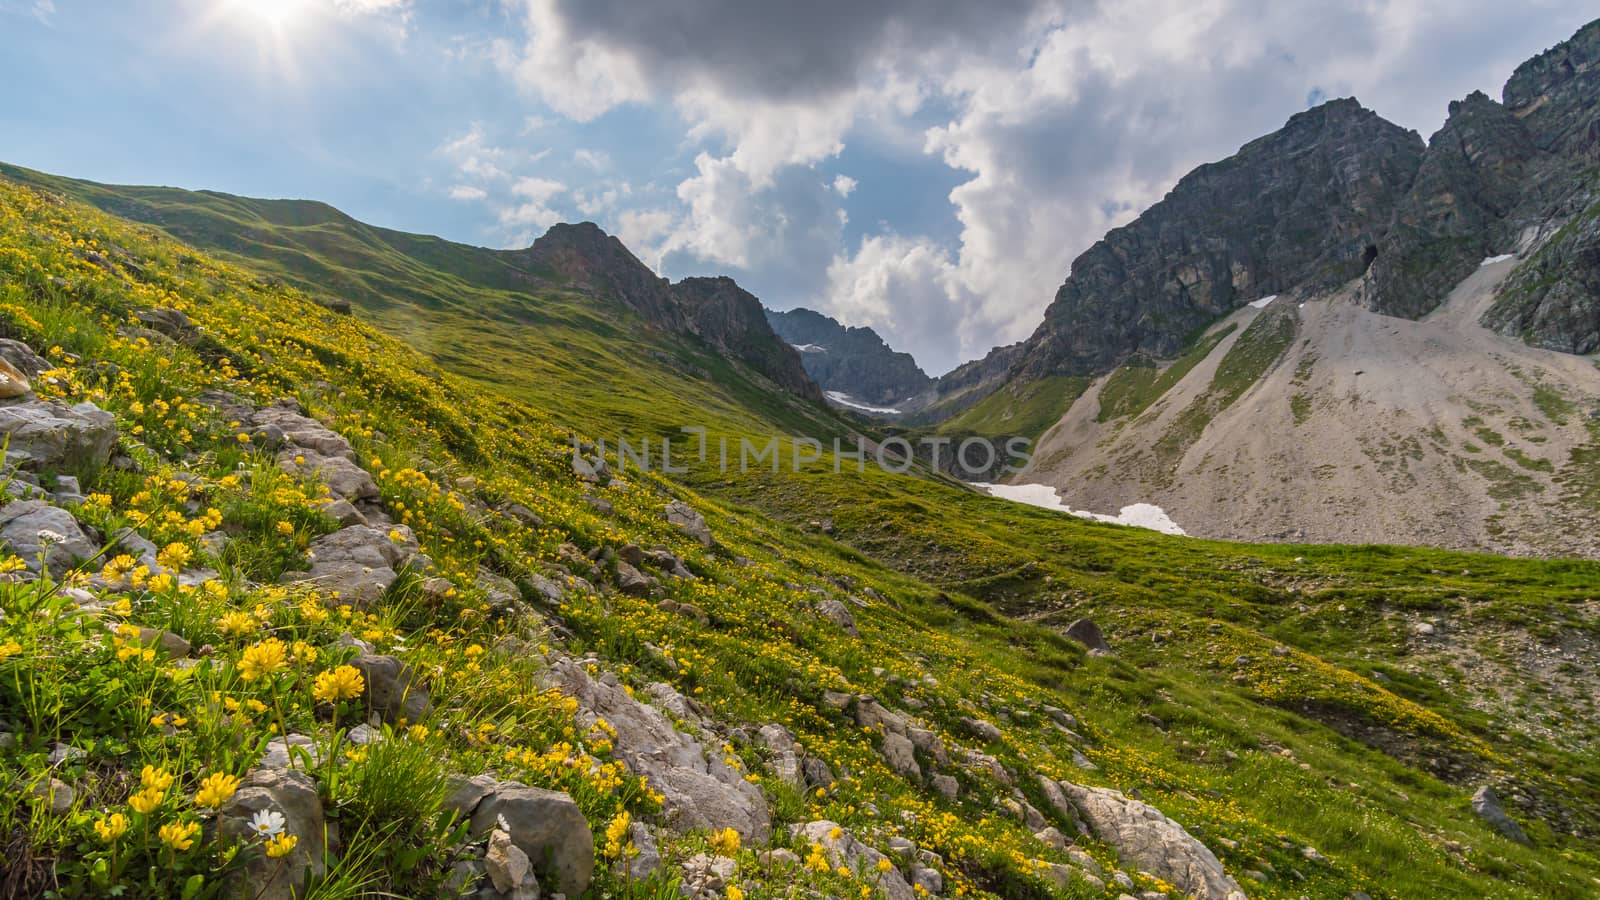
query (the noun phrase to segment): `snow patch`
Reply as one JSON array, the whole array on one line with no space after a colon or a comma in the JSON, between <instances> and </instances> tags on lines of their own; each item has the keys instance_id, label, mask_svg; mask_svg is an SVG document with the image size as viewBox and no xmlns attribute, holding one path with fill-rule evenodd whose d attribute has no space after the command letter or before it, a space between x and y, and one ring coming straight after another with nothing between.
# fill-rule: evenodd
<instances>
[{"instance_id":1,"label":"snow patch","mask_svg":"<svg viewBox=\"0 0 1600 900\"><path fill-rule=\"evenodd\" d=\"M1186 532L1160 507L1152 504L1140 503L1124 506L1118 515L1107 515L1072 509L1063 502L1053 487L1043 484L998 484L976 483L975 486L996 497L1065 513L1081 518L1148 529L1171 535L1185 536Z\"/></svg>"},{"instance_id":2,"label":"snow patch","mask_svg":"<svg viewBox=\"0 0 1600 900\"><path fill-rule=\"evenodd\" d=\"M900 409L894 408L878 407L859 403L850 398L848 394L837 391L824 391L825 395L829 400L842 406L871 413L897 415L901 413Z\"/></svg>"},{"instance_id":3,"label":"snow patch","mask_svg":"<svg viewBox=\"0 0 1600 900\"><path fill-rule=\"evenodd\" d=\"M827 353L826 348L819 345L806 343L808 344L795 344L791 345L796 350L803 353Z\"/></svg>"},{"instance_id":4,"label":"snow patch","mask_svg":"<svg viewBox=\"0 0 1600 900\"><path fill-rule=\"evenodd\" d=\"M1486 258L1481 262L1480 267L1489 266L1515 258L1515 254L1504 254Z\"/></svg>"},{"instance_id":5,"label":"snow patch","mask_svg":"<svg viewBox=\"0 0 1600 900\"><path fill-rule=\"evenodd\" d=\"M1277 299L1279 295L1273 294L1258 299L1247 304L1252 308L1262 309L1269 305Z\"/></svg>"}]
</instances>

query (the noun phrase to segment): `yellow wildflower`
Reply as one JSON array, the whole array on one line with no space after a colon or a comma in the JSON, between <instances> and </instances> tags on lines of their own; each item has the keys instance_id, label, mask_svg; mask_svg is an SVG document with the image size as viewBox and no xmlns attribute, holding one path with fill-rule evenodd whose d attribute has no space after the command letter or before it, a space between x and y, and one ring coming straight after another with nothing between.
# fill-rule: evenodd
<instances>
[{"instance_id":1,"label":"yellow wildflower","mask_svg":"<svg viewBox=\"0 0 1600 900\"><path fill-rule=\"evenodd\" d=\"M315 677L313 695L317 700L332 703L360 696L364 689L364 680L359 670L350 665L342 665L332 670L321 673Z\"/></svg>"},{"instance_id":2,"label":"yellow wildflower","mask_svg":"<svg viewBox=\"0 0 1600 900\"><path fill-rule=\"evenodd\" d=\"M146 765L141 772L141 784L147 790L163 792L170 788L173 781L173 775L162 768Z\"/></svg>"},{"instance_id":3,"label":"yellow wildflower","mask_svg":"<svg viewBox=\"0 0 1600 900\"><path fill-rule=\"evenodd\" d=\"M240 778L219 772L204 778L194 797L194 802L197 806L214 809L219 808L233 796L240 782Z\"/></svg>"},{"instance_id":4,"label":"yellow wildflower","mask_svg":"<svg viewBox=\"0 0 1600 900\"><path fill-rule=\"evenodd\" d=\"M129 819L121 813L114 813L106 817L96 820L93 825L95 832L101 840L108 843L117 840L125 833L129 825Z\"/></svg>"},{"instance_id":5,"label":"yellow wildflower","mask_svg":"<svg viewBox=\"0 0 1600 900\"><path fill-rule=\"evenodd\" d=\"M241 677L247 681L252 681L259 677L270 675L282 669L286 665L287 649L283 641L277 638L269 638L246 649L242 655L238 667Z\"/></svg>"},{"instance_id":6,"label":"yellow wildflower","mask_svg":"<svg viewBox=\"0 0 1600 900\"><path fill-rule=\"evenodd\" d=\"M187 851L193 846L195 837L200 831L200 824L193 822L186 823L171 823L161 826L159 830L159 836L162 842L176 851Z\"/></svg>"},{"instance_id":7,"label":"yellow wildflower","mask_svg":"<svg viewBox=\"0 0 1600 900\"><path fill-rule=\"evenodd\" d=\"M272 858L282 858L292 852L297 843L297 836L286 833L282 833L266 842L266 851L268 856Z\"/></svg>"},{"instance_id":8,"label":"yellow wildflower","mask_svg":"<svg viewBox=\"0 0 1600 900\"><path fill-rule=\"evenodd\" d=\"M713 851L722 856L731 857L737 854L741 845L740 833L731 828L726 828L712 834L709 842Z\"/></svg>"},{"instance_id":9,"label":"yellow wildflower","mask_svg":"<svg viewBox=\"0 0 1600 900\"><path fill-rule=\"evenodd\" d=\"M146 788L128 798L128 804L133 811L142 814L148 814L160 806L164 798L164 791Z\"/></svg>"}]
</instances>

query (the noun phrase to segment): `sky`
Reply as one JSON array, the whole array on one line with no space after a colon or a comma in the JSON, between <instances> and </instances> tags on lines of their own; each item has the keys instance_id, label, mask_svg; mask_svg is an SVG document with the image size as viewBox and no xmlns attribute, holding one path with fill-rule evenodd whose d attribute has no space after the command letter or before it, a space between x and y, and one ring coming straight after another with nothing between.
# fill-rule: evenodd
<instances>
[{"instance_id":1,"label":"sky","mask_svg":"<svg viewBox=\"0 0 1600 900\"><path fill-rule=\"evenodd\" d=\"M876 331L935 375L1031 333L1078 253L1158 199L1191 167L1224 157L1311 104L1352 94L1385 117L1428 136L1442 124L1448 102L1479 88L1494 97L1517 63L1566 38L1595 14L1591 4L1569 0L1116 0L808 0L100 0L0 0L0 160L54 173L115 183L159 184L264 197L320 199L370 223L496 248L524 247L555 222L594 220L666 277L728 273L775 310L804 305Z\"/></svg>"}]
</instances>

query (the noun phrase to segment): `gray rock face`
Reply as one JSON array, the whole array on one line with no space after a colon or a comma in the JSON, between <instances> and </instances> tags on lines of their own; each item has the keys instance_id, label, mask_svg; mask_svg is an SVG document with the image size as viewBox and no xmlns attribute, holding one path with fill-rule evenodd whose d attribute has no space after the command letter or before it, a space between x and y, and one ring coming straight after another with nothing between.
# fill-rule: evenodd
<instances>
[{"instance_id":1,"label":"gray rock face","mask_svg":"<svg viewBox=\"0 0 1600 900\"><path fill-rule=\"evenodd\" d=\"M22 399L0 403L0 441L9 438L5 462L32 471L90 469L102 468L108 461L117 433L114 416L90 403L81 403L70 407L59 402L36 399Z\"/></svg>"},{"instance_id":2,"label":"gray rock face","mask_svg":"<svg viewBox=\"0 0 1600 900\"><path fill-rule=\"evenodd\" d=\"M899 734L889 733L884 736L882 754L893 770L899 774L914 781L920 781L922 773L915 757L914 746L909 739Z\"/></svg>"},{"instance_id":3,"label":"gray rock face","mask_svg":"<svg viewBox=\"0 0 1600 900\"><path fill-rule=\"evenodd\" d=\"M665 515L669 524L693 538L706 547L714 546L714 539L708 524L703 516L686 502L674 500L665 506Z\"/></svg>"},{"instance_id":4,"label":"gray rock face","mask_svg":"<svg viewBox=\"0 0 1600 900\"><path fill-rule=\"evenodd\" d=\"M1338 285L1362 273L1370 260L1369 248L1375 245L1416 175L1425 149L1419 136L1383 120L1351 98L1329 102L1292 117L1282 129L1250 143L1231 158L1198 168L1184 177L1165 198L1128 225L1113 231L1078 258L1011 375L1031 380L1050 375L1085 375L1106 371L1135 352L1162 359L1178 355L1191 333L1253 299L1302 287Z\"/></svg>"},{"instance_id":5,"label":"gray rock face","mask_svg":"<svg viewBox=\"0 0 1600 900\"><path fill-rule=\"evenodd\" d=\"M677 730L663 712L632 697L619 686L594 680L576 660L560 659L551 665L549 676L553 686L577 700L586 726L598 718L604 718L617 730L616 753L635 774L647 777L652 787L664 794L664 813L668 826L681 833L696 829L713 830L731 826L748 841L764 843L770 833L770 820L765 800L759 789L745 781L742 773L725 764L720 753L708 749L697 740Z\"/></svg>"},{"instance_id":6,"label":"gray rock face","mask_svg":"<svg viewBox=\"0 0 1600 900\"><path fill-rule=\"evenodd\" d=\"M1091 650L1109 653L1111 649L1098 625L1090 619L1078 619L1070 624L1065 632L1065 636L1074 640Z\"/></svg>"},{"instance_id":7,"label":"gray rock face","mask_svg":"<svg viewBox=\"0 0 1600 900\"><path fill-rule=\"evenodd\" d=\"M870 405L891 406L927 390L933 383L909 354L892 350L874 330L864 327L846 327L830 317L807 309L795 309L784 312L766 311L767 319L778 336L799 351L802 367L822 389L840 391Z\"/></svg>"},{"instance_id":8,"label":"gray rock face","mask_svg":"<svg viewBox=\"0 0 1600 900\"><path fill-rule=\"evenodd\" d=\"M0 545L22 559L30 571L39 573L42 562L52 575L59 577L80 561L92 557L98 550L70 513L39 500L16 501L0 508Z\"/></svg>"},{"instance_id":9,"label":"gray rock face","mask_svg":"<svg viewBox=\"0 0 1600 900\"><path fill-rule=\"evenodd\" d=\"M431 697L426 687L408 665L392 656L361 653L349 663L363 674L364 694L368 709L377 714L386 722L393 724L403 722L411 724L421 723L431 710Z\"/></svg>"},{"instance_id":10,"label":"gray rock face","mask_svg":"<svg viewBox=\"0 0 1600 900\"><path fill-rule=\"evenodd\" d=\"M0 400L8 400L22 397L32 392L31 384L26 374L0 356Z\"/></svg>"},{"instance_id":11,"label":"gray rock face","mask_svg":"<svg viewBox=\"0 0 1600 900\"><path fill-rule=\"evenodd\" d=\"M1242 900L1244 893L1213 853L1178 824L1153 807L1111 789L1086 787L1060 781L1059 787L1067 800L1081 815L1089 831L1115 848L1120 857L1169 882L1185 895L1201 900Z\"/></svg>"},{"instance_id":12,"label":"gray rock face","mask_svg":"<svg viewBox=\"0 0 1600 900\"><path fill-rule=\"evenodd\" d=\"M11 339L0 339L0 357L21 373L27 379L32 379L53 368L49 362L35 353L26 343Z\"/></svg>"},{"instance_id":13,"label":"gray rock face","mask_svg":"<svg viewBox=\"0 0 1600 900\"><path fill-rule=\"evenodd\" d=\"M325 835L323 810L315 781L304 773L276 767L261 767L248 772L233 797L218 813L218 833L223 841L244 845L243 858L247 860L243 876L256 900L291 900L307 875L320 876L325 870ZM282 815L284 831L297 837L296 846L288 855L279 859L268 858L263 850L261 838L251 826L252 817L262 812Z\"/></svg>"},{"instance_id":14,"label":"gray rock face","mask_svg":"<svg viewBox=\"0 0 1600 900\"><path fill-rule=\"evenodd\" d=\"M1506 814L1495 791L1486 784L1478 790L1471 799L1471 805L1474 813L1510 840L1524 844L1530 843L1529 839L1518 823Z\"/></svg>"},{"instance_id":15,"label":"gray rock face","mask_svg":"<svg viewBox=\"0 0 1600 900\"><path fill-rule=\"evenodd\" d=\"M594 847L589 826L575 802L566 794L527 786L514 782L499 782L491 793L478 803L471 819L470 827L474 835L489 835L503 829L513 846L526 856L533 870L544 875L550 887L570 897L580 897L588 888L593 875ZM515 873L515 861L507 851L507 876Z\"/></svg>"},{"instance_id":16,"label":"gray rock face","mask_svg":"<svg viewBox=\"0 0 1600 900\"><path fill-rule=\"evenodd\" d=\"M878 850L857 840L853 834L830 821L817 820L794 828L794 836L810 845L820 845L833 868L843 866L855 871L876 872L879 861L889 858ZM877 881L877 892L888 900L914 900L915 893L898 868L889 868Z\"/></svg>"},{"instance_id":17,"label":"gray rock face","mask_svg":"<svg viewBox=\"0 0 1600 900\"><path fill-rule=\"evenodd\" d=\"M827 599L818 603L816 609L820 615L852 637L860 636L853 616L849 610L841 601L834 599Z\"/></svg>"},{"instance_id":18,"label":"gray rock face","mask_svg":"<svg viewBox=\"0 0 1600 900\"><path fill-rule=\"evenodd\" d=\"M324 593L337 599L339 604L365 607L379 600L398 576L398 572L419 558L420 548L415 536L407 526L397 525L385 529L357 524L321 537L312 542L308 555L312 565L309 571L286 573L285 582L312 582Z\"/></svg>"},{"instance_id":19,"label":"gray rock face","mask_svg":"<svg viewBox=\"0 0 1600 900\"><path fill-rule=\"evenodd\" d=\"M498 895L513 900L539 900L539 887L530 858L513 840L510 833L497 828L491 832L486 848L484 859L485 872Z\"/></svg>"}]
</instances>

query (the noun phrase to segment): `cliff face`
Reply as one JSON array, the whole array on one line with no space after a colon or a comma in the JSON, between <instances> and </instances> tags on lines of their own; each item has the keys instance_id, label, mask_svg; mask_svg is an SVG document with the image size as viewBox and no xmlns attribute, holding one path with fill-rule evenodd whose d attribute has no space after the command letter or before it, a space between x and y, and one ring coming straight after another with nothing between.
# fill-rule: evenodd
<instances>
[{"instance_id":1,"label":"cliff face","mask_svg":"<svg viewBox=\"0 0 1600 900\"><path fill-rule=\"evenodd\" d=\"M759 299L738 286L732 278L722 277L686 278L673 285L672 292L680 311L687 319L689 330L727 355L740 360L766 376L790 393L820 403L824 402L823 393L802 367L801 356L772 330Z\"/></svg>"},{"instance_id":2,"label":"cliff face","mask_svg":"<svg viewBox=\"0 0 1600 900\"><path fill-rule=\"evenodd\" d=\"M1174 356L1197 330L1251 300L1276 293L1336 285L1361 274L1374 257L1377 244L1418 173L1425 149L1419 136L1383 120L1351 99L1332 101L1292 117L1281 130L1245 145L1234 157L1191 171L1166 197L1128 225L1113 231L1077 260L1027 347L1013 376L1032 379L1055 374L1080 375L1106 371L1136 351L1159 358Z\"/></svg>"},{"instance_id":3,"label":"cliff face","mask_svg":"<svg viewBox=\"0 0 1600 900\"><path fill-rule=\"evenodd\" d=\"M892 350L873 329L865 327L845 327L832 318L811 310L801 308L782 312L768 310L766 316L772 328L784 341L800 349L800 358L806 372L824 389L843 392L860 401L878 406L892 406L928 389L932 381L909 354Z\"/></svg>"}]
</instances>

